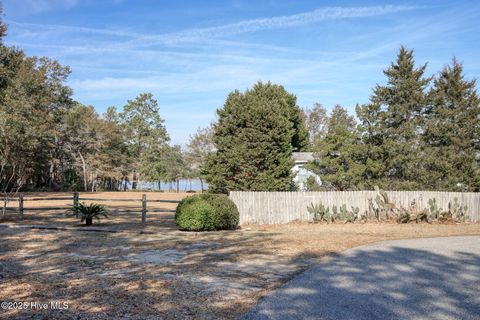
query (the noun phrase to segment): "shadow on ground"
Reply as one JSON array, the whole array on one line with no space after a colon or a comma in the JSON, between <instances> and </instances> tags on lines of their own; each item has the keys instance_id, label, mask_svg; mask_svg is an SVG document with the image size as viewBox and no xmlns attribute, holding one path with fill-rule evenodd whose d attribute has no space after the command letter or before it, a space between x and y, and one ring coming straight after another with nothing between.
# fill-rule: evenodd
<instances>
[{"instance_id":1,"label":"shadow on ground","mask_svg":"<svg viewBox=\"0 0 480 320\"><path fill-rule=\"evenodd\" d=\"M304 256L279 257L260 244L272 240L273 233L234 231L207 233L179 232L175 227L172 220L157 228L155 234L90 232L0 228L0 240L2 244L0 251L0 301L35 301L45 303L53 301L68 302L68 310L0 310L0 319L125 319L200 319L237 318L266 290L277 286L295 274L304 270L309 263Z\"/></svg>"},{"instance_id":2,"label":"shadow on ground","mask_svg":"<svg viewBox=\"0 0 480 320\"><path fill-rule=\"evenodd\" d=\"M480 319L480 237L455 237L400 241L394 242L385 248L377 245L349 250L314 267L291 281L285 286L264 299L251 311L242 318L247 319L401 319Z\"/></svg>"}]
</instances>

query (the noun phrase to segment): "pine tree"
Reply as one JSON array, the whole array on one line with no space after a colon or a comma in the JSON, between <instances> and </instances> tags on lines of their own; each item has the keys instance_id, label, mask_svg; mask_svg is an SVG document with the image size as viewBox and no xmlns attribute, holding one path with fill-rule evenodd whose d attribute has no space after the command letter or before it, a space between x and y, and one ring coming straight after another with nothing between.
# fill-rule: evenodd
<instances>
[{"instance_id":1,"label":"pine tree","mask_svg":"<svg viewBox=\"0 0 480 320\"><path fill-rule=\"evenodd\" d=\"M296 97L285 90L282 86L259 82L244 93L237 91L230 93L222 109L217 110L219 120L214 126L213 142L217 151L208 158L205 167L207 181L211 190L219 192L225 192L231 190L248 190L261 191L290 190L292 186L292 176L291 169L293 165L291 154L293 150L303 150L308 144L308 135L301 118L301 112L296 103Z\"/></svg>"},{"instance_id":2,"label":"pine tree","mask_svg":"<svg viewBox=\"0 0 480 320\"><path fill-rule=\"evenodd\" d=\"M402 46L399 51L397 58L384 73L389 80L385 86L376 85L369 105L357 106L357 113L361 123L364 141L366 145L367 169L365 173L365 179L368 184L377 184L384 188L393 189L415 189L420 187L426 175L423 164L423 157L420 138L422 130L422 115L429 101L424 91L432 79L424 77L426 64L416 68L414 58L413 50L408 50Z\"/></svg>"},{"instance_id":3,"label":"pine tree","mask_svg":"<svg viewBox=\"0 0 480 320\"><path fill-rule=\"evenodd\" d=\"M164 121L161 117L157 101L153 97L152 93L142 93L133 100L129 100L122 111L119 115L119 121L125 133L130 154L133 158L133 162L137 170L134 170L132 188L136 190L136 181L144 178L154 181L158 178L163 167L161 163L162 155L165 150L166 143L170 140L164 125ZM141 175L140 179L137 175L137 173Z\"/></svg>"},{"instance_id":4,"label":"pine tree","mask_svg":"<svg viewBox=\"0 0 480 320\"><path fill-rule=\"evenodd\" d=\"M463 66L454 58L451 65L445 66L434 81L434 85L430 93L432 103L427 109L425 115L426 121L424 137L425 148L428 156L426 160L431 179L424 181L428 188L456 191L480 191L480 174L478 165L475 158L479 154L480 120L480 100L477 94L475 80L467 81L463 73Z\"/></svg>"},{"instance_id":5,"label":"pine tree","mask_svg":"<svg viewBox=\"0 0 480 320\"><path fill-rule=\"evenodd\" d=\"M349 115L347 110L340 106L336 106L329 116L328 129L323 139L318 139L314 148L316 161L310 164L309 167L319 174L324 184L328 189L339 190L349 190L361 188L362 184L364 167L362 161L362 155L361 146L358 133L356 129L356 122L353 116Z\"/></svg>"}]
</instances>

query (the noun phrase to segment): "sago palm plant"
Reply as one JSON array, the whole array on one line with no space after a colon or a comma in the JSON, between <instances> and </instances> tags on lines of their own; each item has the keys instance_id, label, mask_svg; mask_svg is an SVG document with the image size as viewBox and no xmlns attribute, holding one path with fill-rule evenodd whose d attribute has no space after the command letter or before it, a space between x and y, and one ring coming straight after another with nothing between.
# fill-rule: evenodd
<instances>
[{"instance_id":1,"label":"sago palm plant","mask_svg":"<svg viewBox=\"0 0 480 320\"><path fill-rule=\"evenodd\" d=\"M92 203L88 205L84 203L79 203L81 204L76 205L73 209L76 215L80 215L81 221L82 222L86 221L85 222L87 226L93 225L92 224L93 218L100 220L100 216L102 216L106 218L108 218L108 214L107 216L108 210L103 205Z\"/></svg>"}]
</instances>

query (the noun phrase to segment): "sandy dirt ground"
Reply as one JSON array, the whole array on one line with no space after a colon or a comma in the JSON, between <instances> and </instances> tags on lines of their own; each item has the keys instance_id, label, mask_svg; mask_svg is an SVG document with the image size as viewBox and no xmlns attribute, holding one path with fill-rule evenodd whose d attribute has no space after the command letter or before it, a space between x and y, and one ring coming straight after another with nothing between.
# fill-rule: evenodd
<instances>
[{"instance_id":1,"label":"sandy dirt ground","mask_svg":"<svg viewBox=\"0 0 480 320\"><path fill-rule=\"evenodd\" d=\"M175 227L172 213L167 212L149 215L149 222L144 226L140 223L138 211L134 216L118 215L94 225L93 229L116 232L86 231L93 228L81 227L76 219L66 216L61 212L46 212L43 218L26 216L24 221L9 221L0 224L0 301L26 303L23 310L13 308L0 310L0 319L236 319L248 310L262 297L321 259L352 247L384 240L459 235L480 235L480 224L417 224L403 225L382 223L352 224L311 224L305 223L271 226L245 226L238 230L200 233L178 231ZM146 197L179 199L186 194L150 194ZM66 230L34 229L29 226L53 226L71 228ZM52 308L51 302L66 303L69 309ZM118 193L114 196L126 198L127 194ZM126 203L119 203L119 213ZM38 309L43 304L47 304L47 309Z\"/></svg>"}]
</instances>

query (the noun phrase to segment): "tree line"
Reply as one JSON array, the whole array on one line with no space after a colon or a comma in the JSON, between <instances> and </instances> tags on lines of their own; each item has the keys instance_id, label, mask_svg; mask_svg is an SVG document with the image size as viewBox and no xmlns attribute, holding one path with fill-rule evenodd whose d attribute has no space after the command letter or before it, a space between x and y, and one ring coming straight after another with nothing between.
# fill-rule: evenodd
<instances>
[{"instance_id":1,"label":"tree line","mask_svg":"<svg viewBox=\"0 0 480 320\"><path fill-rule=\"evenodd\" d=\"M437 74L433 76L425 76L426 63L417 67L414 60L414 52L401 46L395 61L384 71L387 81L385 85L377 85L374 89L369 103L356 106L356 119L341 107L337 107L332 111L325 135L314 143L317 161L311 164L311 168L321 175L329 188L337 190L354 190L371 189L375 184L384 189L397 190L480 191L480 101L477 93L475 80L467 80L464 75L463 66L455 58Z\"/></svg>"},{"instance_id":2,"label":"tree line","mask_svg":"<svg viewBox=\"0 0 480 320\"><path fill-rule=\"evenodd\" d=\"M6 194L24 190L123 190L129 187L136 188L136 181L167 182L171 184L171 189L178 189L178 179L197 177L199 168L197 145L201 146L203 137L209 135L208 130L200 130L190 143L188 150L184 150L178 145L171 145L157 102L151 93L144 93L127 102L120 110L110 106L103 115L99 115L93 106L84 105L72 98L72 89L65 85L71 70L52 59L27 56L22 49L5 45L3 41L8 28L0 21L0 193Z\"/></svg>"},{"instance_id":3,"label":"tree line","mask_svg":"<svg viewBox=\"0 0 480 320\"><path fill-rule=\"evenodd\" d=\"M0 21L0 194L21 190L123 190L129 187L136 188L136 181L169 182L172 189L177 189L180 178L199 178L208 182L209 189L217 193L235 190L277 191L294 190L292 152L311 151L316 158L307 167L321 176L322 187L310 182L310 190L362 190L377 187L394 190L416 190L480 191L480 109L475 80L465 78L462 64L455 59L434 76L425 75L426 64L416 66L413 50L401 47L395 60L384 71L387 84L375 86L369 103L356 106L355 117L345 107L337 106L329 113L320 103L304 110L298 106L296 96L278 84L258 82L245 92L235 90L229 94L223 106L217 110L217 120L208 127L198 129L186 146L172 145L157 103L152 94L143 92L120 108L111 107L101 116L93 108L72 99L72 89L65 85L71 70L52 59L27 56L21 48L6 46L3 42L8 28Z\"/></svg>"},{"instance_id":4,"label":"tree line","mask_svg":"<svg viewBox=\"0 0 480 320\"><path fill-rule=\"evenodd\" d=\"M308 168L319 175L324 183L320 186L313 181L308 182L309 190L359 190L372 189L376 186L390 190L480 191L480 102L476 89L476 82L465 78L462 64L455 58L436 75L428 77L425 73L427 64L417 66L414 59L414 52L402 46L395 60L383 71L386 77L386 85L375 85L369 103L355 106L356 117L350 114L346 108L337 105L330 113L319 104L303 110L297 106L295 96L285 91L284 87L267 83L258 83L244 93L236 91L229 95L224 106L217 111L218 120L213 127L213 141L217 151L211 154L205 163L203 172L213 190L224 192L230 190L280 191L295 190L290 169L294 163L290 154L294 151L312 151L315 159L307 164Z\"/></svg>"}]
</instances>

